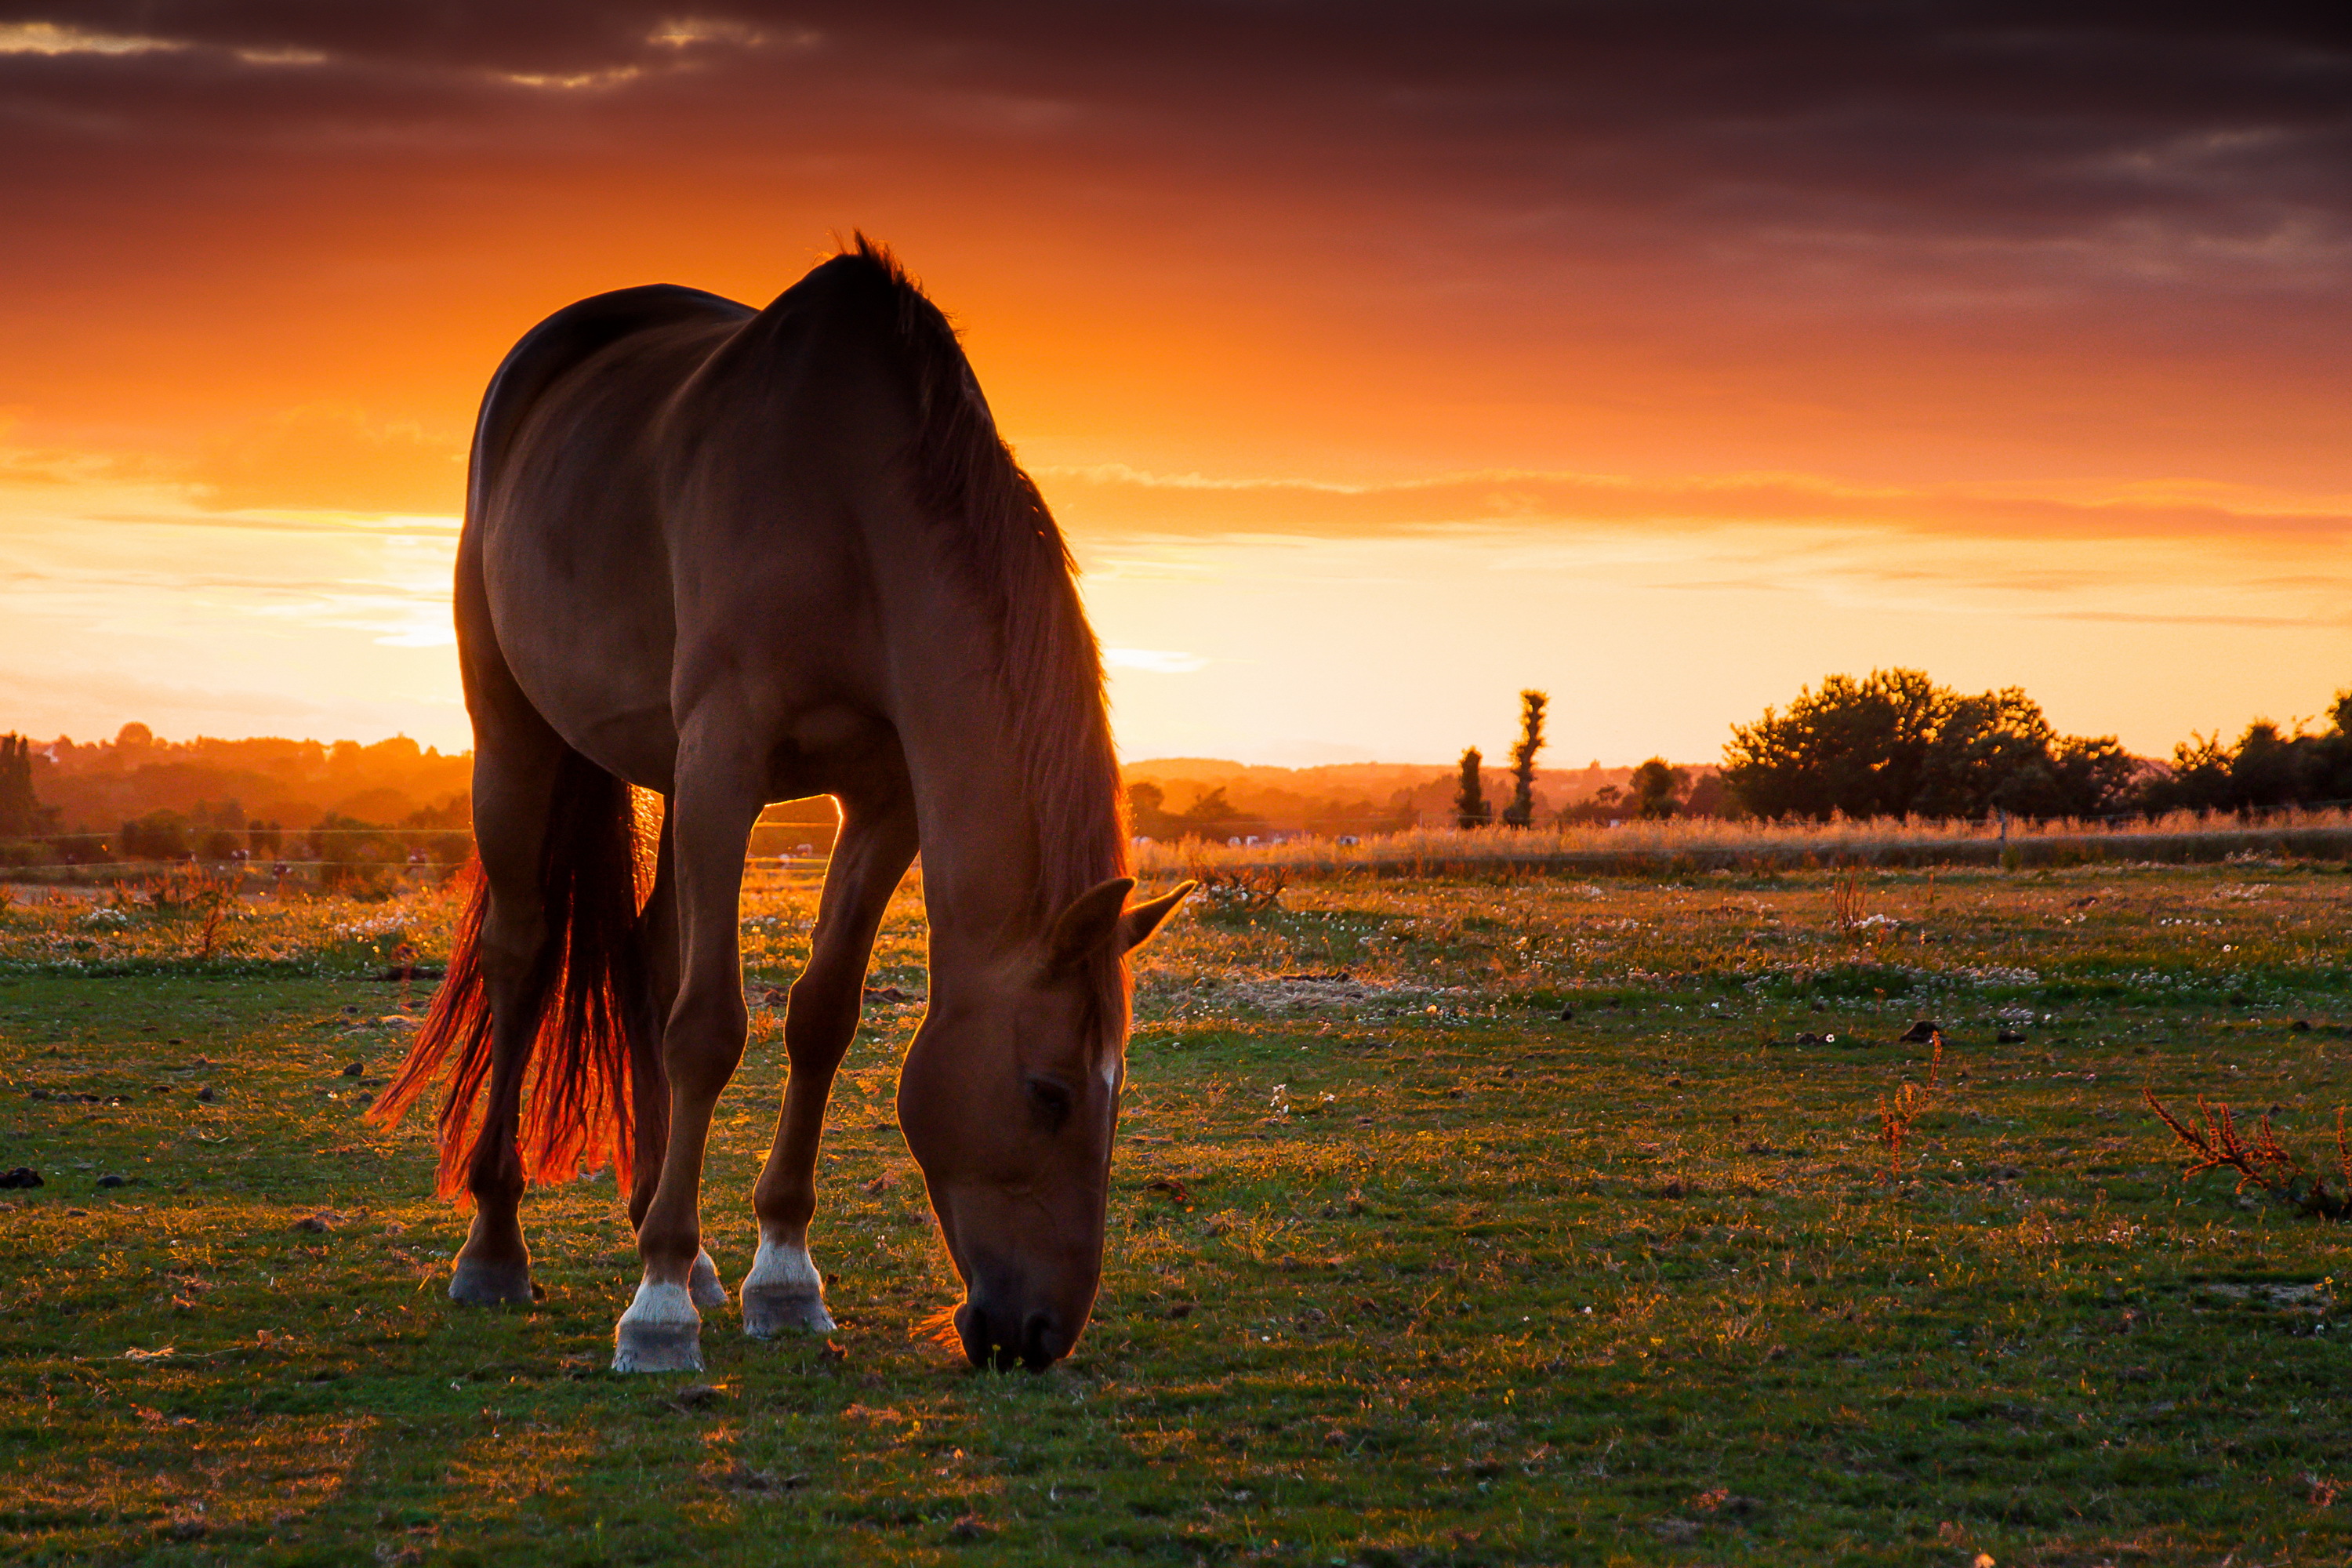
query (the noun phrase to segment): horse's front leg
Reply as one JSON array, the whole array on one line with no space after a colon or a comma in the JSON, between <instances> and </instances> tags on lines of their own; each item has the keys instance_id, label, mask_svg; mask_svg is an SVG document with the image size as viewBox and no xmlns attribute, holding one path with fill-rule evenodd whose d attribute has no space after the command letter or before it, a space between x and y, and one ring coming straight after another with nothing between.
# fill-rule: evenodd
<instances>
[{"instance_id":1,"label":"horse's front leg","mask_svg":"<svg viewBox=\"0 0 2352 1568\"><path fill-rule=\"evenodd\" d=\"M773 1145L753 1192L761 1237L754 1263L740 1289L745 1332L765 1338L787 1330L830 1331L835 1325L824 1300L822 1278L810 1258L806 1237L814 1205L814 1176L824 1111L835 1073L857 1026L867 962L888 900L917 850L916 823L909 804L900 797L880 805L845 804L843 826L829 865L807 967L791 988L785 1026L789 1074Z\"/></svg>"},{"instance_id":2,"label":"horse's front leg","mask_svg":"<svg viewBox=\"0 0 2352 1568\"><path fill-rule=\"evenodd\" d=\"M668 1091L667 1124L658 1179L638 1225L643 1277L635 1298L617 1325L614 1371L688 1371L700 1368L699 1318L691 1292L695 1263L701 1253L698 1212L699 1182L713 1110L743 1053L747 1022L740 970L739 910L745 847L762 802L757 771L739 759L705 752L689 734L683 744L671 816L681 954L678 984L663 1035L662 1061Z\"/></svg>"},{"instance_id":3,"label":"horse's front leg","mask_svg":"<svg viewBox=\"0 0 2352 1568\"><path fill-rule=\"evenodd\" d=\"M639 1026L658 1041L679 993L681 960L674 819L666 809L656 847L655 879L646 908L640 935L645 946L649 994L641 1001L646 1012ZM668 1124L667 1081L656 1052L632 1060L631 1102L635 1116L634 1162L627 1207L633 1231L641 1226L657 1190ZM703 1310L725 1304L729 1298L707 1249L698 1254L689 1280L689 1296L695 1307Z\"/></svg>"}]
</instances>

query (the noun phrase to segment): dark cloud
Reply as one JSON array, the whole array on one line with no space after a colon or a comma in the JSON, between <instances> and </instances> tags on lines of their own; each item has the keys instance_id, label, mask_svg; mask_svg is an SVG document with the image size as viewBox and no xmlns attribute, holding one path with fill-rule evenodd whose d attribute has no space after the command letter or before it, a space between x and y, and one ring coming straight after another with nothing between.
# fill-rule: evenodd
<instances>
[{"instance_id":1,"label":"dark cloud","mask_svg":"<svg viewBox=\"0 0 2352 1568\"><path fill-rule=\"evenodd\" d=\"M2070 239L2142 258L2169 239L2176 266L2263 265L2289 279L2340 271L2352 187L2352 30L2317 7L1666 4L1259 5L800 5L179 4L0 5L5 22L51 25L103 49L145 39L143 51L0 54L0 109L10 138L129 158L220 143L349 158L540 145L668 155L689 144L724 166L884 149L896 159L1034 163L1064 179L1274 186L1320 206L1340 193L1484 219L1491 242L1567 240L1598 215L1652 217L1745 244L1832 249L1859 237L2032 243Z\"/></svg>"},{"instance_id":2,"label":"dark cloud","mask_svg":"<svg viewBox=\"0 0 2352 1568\"><path fill-rule=\"evenodd\" d=\"M256 278L283 303L241 341L253 421L320 395L461 428L478 363L552 300L512 283L556 277L551 260L648 253L667 231L725 233L746 295L782 286L830 226L921 237L918 270L964 242L1066 309L1043 337L1148 321L1233 363L1199 369L1196 385L1169 355L1130 385L1116 363L1087 365L1101 407L1183 402L1179 419L1205 429L1238 396L1226 448L1244 464L1266 400L1246 379L1392 383L1404 407L1536 410L1537 436L1434 440L1425 459L1400 451L1394 432L1290 432L1349 467L1369 448L1414 472L1522 462L1618 467L1621 429L1671 405L1695 468L1804 467L1835 437L1852 452L1927 450L1954 478L2035 440L2080 454L2084 472L2144 468L2105 454L2082 411L2133 426L2113 450L2257 453L2249 482L2315 483L2345 432L2343 336L2352 329L2352 29L2316 6L1191 0L1168 5L0 3L0 345L53 378L37 388L0 370L0 405L99 408L145 353L183 367L209 351L174 345L216 306L207 279ZM370 289L478 304L498 325L458 341L446 363L467 368L420 390L373 362L359 313ZM352 359L349 382L315 393L318 365L267 334L331 330ZM1103 449L1158 467L1198 460L1118 430ZM1769 433L1710 449L1709 423ZM108 320L171 299L179 320ZM644 280L617 262L577 288Z\"/></svg>"}]
</instances>

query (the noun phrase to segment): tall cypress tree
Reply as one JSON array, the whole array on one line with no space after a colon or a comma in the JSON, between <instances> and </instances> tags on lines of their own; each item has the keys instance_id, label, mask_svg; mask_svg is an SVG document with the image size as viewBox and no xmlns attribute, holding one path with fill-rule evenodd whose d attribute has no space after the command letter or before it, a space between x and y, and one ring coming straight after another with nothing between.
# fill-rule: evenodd
<instances>
[{"instance_id":1,"label":"tall cypress tree","mask_svg":"<svg viewBox=\"0 0 2352 1568\"><path fill-rule=\"evenodd\" d=\"M1464 829L1482 827L1492 820L1492 806L1484 797L1481 773L1482 755L1475 746L1465 750L1460 761L1459 783L1454 803L1457 826Z\"/></svg>"},{"instance_id":2,"label":"tall cypress tree","mask_svg":"<svg viewBox=\"0 0 2352 1568\"><path fill-rule=\"evenodd\" d=\"M1509 826L1526 827L1532 824L1535 807L1532 787L1535 776L1535 760L1544 743L1543 722L1549 697L1543 691L1530 689L1521 691L1522 719L1520 738L1512 750L1512 771L1515 782L1514 798L1503 814L1503 821Z\"/></svg>"}]
</instances>

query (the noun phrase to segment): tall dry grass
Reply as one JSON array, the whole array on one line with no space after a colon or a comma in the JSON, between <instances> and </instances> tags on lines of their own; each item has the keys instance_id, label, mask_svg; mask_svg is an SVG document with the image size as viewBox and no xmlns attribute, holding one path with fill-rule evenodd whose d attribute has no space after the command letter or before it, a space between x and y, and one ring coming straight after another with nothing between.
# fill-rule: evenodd
<instances>
[{"instance_id":1,"label":"tall dry grass","mask_svg":"<svg viewBox=\"0 0 2352 1568\"><path fill-rule=\"evenodd\" d=\"M1606 870L1658 868L1780 869L1811 866L1976 864L2025 867L2102 860L2189 862L2267 855L2352 859L2352 811L2282 811L2255 823L2182 812L2154 820L1978 823L1957 820L1878 819L1779 824L1712 818L1629 820L1620 826L1561 826L1519 829L1422 828L1348 844L1314 837L1249 847L1192 840L1139 844L1133 856L1139 875L1244 876L1278 869L1290 876L1402 876L1553 869Z\"/></svg>"}]
</instances>

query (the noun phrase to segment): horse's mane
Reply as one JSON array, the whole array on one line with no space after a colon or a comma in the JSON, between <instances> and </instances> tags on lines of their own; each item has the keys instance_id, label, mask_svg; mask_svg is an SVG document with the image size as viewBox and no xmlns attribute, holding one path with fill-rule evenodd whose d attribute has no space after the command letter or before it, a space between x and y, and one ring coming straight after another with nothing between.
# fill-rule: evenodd
<instances>
[{"instance_id":1,"label":"horse's mane","mask_svg":"<svg viewBox=\"0 0 2352 1568\"><path fill-rule=\"evenodd\" d=\"M886 247L859 233L834 265L863 263L877 268L896 300L896 331L918 394L919 430L910 463L920 505L949 532L951 553L1000 630L997 672L1013 716L1013 742L1032 801L1039 920L1049 922L1081 892L1128 871L1118 773L1106 711L1100 654L1073 583L1076 564L1039 491L1001 437L952 327ZM1123 1033L1127 1016L1126 965L1111 952L1093 975L1106 1026Z\"/></svg>"}]
</instances>

